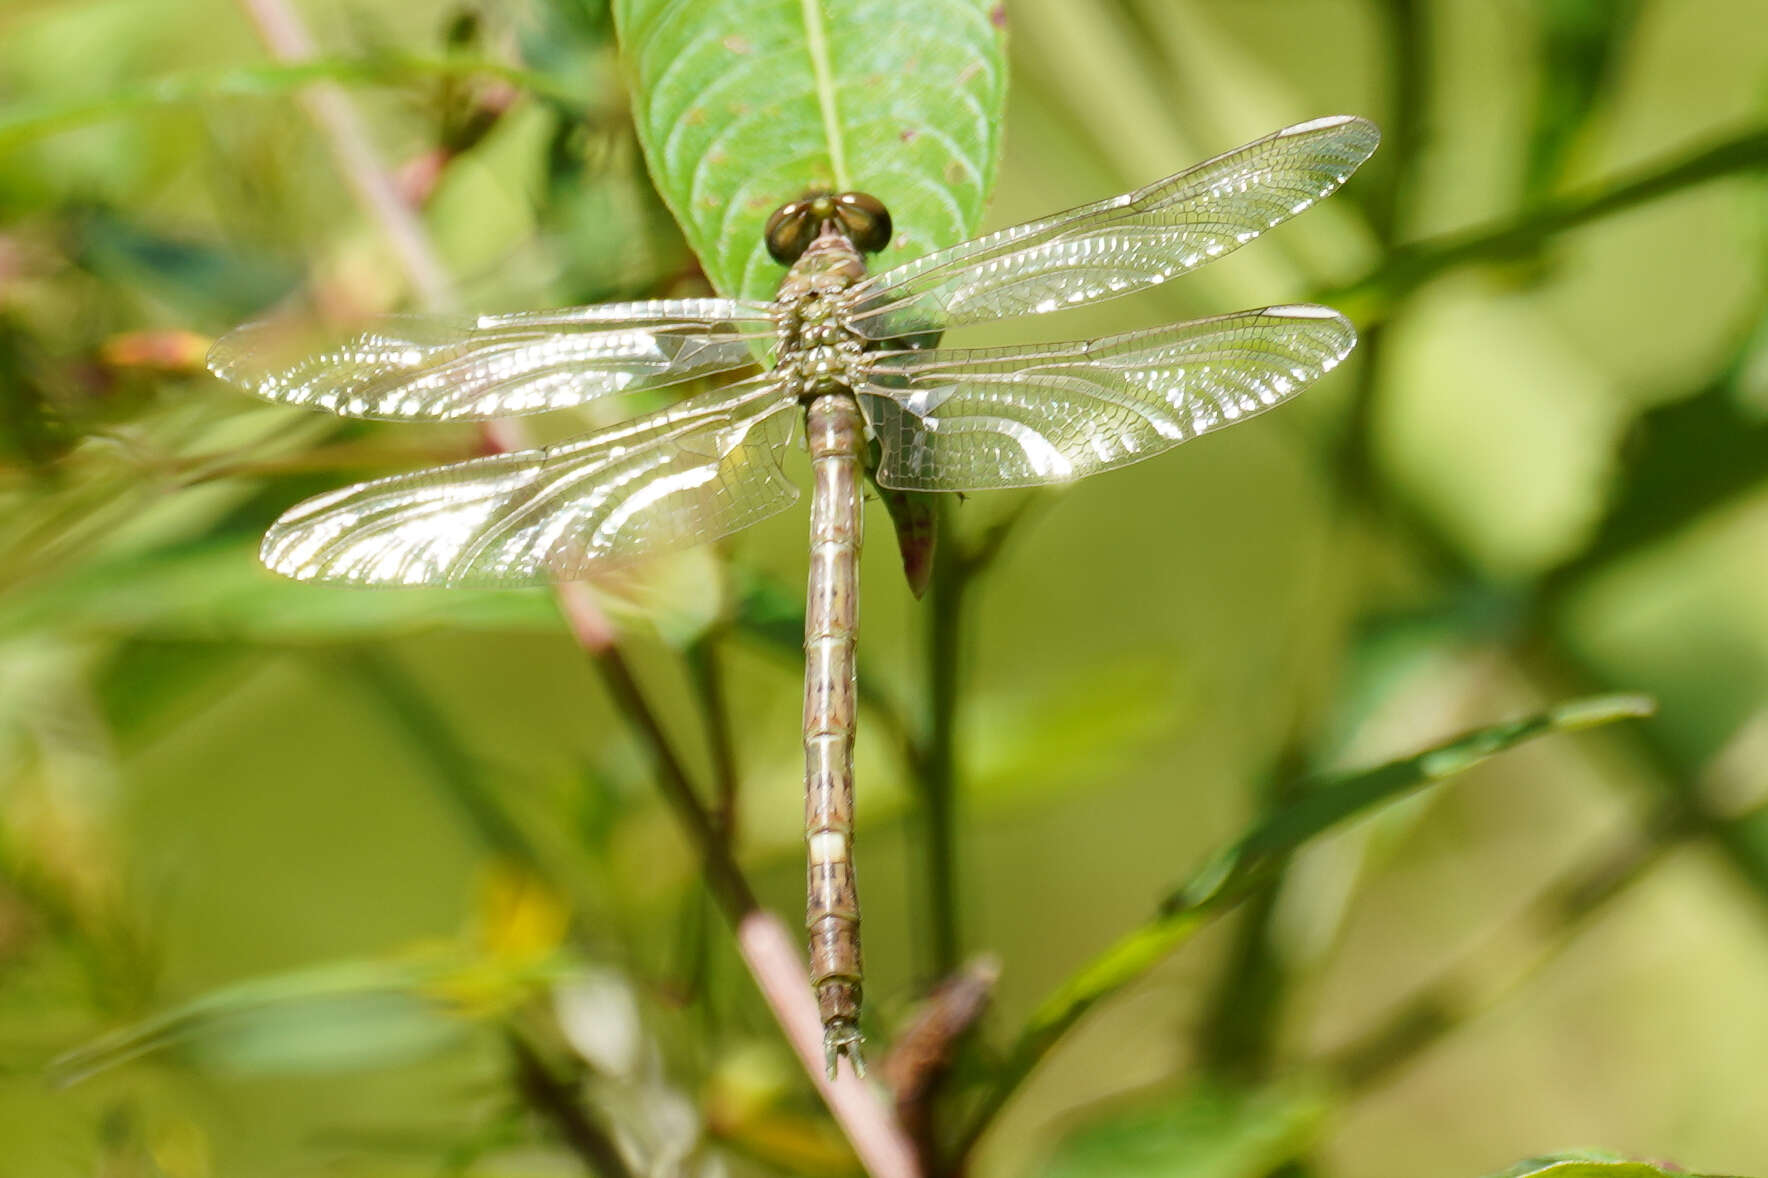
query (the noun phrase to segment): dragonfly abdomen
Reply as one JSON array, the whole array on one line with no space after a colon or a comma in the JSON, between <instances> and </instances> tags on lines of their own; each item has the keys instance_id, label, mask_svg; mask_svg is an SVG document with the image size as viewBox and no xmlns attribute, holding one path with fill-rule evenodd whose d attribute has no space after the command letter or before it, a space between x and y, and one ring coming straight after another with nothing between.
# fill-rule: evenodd
<instances>
[{"instance_id":1,"label":"dragonfly abdomen","mask_svg":"<svg viewBox=\"0 0 1768 1178\"><path fill-rule=\"evenodd\" d=\"M825 1051L830 1074L844 1053L860 1068L861 959L858 898L852 856L854 786L852 757L857 711L856 662L859 558L862 544L861 469L863 422L856 401L844 392L815 397L807 408L807 441L813 464L809 578L806 613L804 735L806 762L807 912L811 976L825 1030Z\"/></svg>"}]
</instances>

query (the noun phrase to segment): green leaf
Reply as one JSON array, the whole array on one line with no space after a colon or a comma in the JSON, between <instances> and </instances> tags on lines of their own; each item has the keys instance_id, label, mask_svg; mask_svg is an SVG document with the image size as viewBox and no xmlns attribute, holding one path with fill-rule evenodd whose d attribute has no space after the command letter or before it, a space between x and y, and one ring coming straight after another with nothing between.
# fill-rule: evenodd
<instances>
[{"instance_id":1,"label":"green leaf","mask_svg":"<svg viewBox=\"0 0 1768 1178\"><path fill-rule=\"evenodd\" d=\"M1333 305L1364 325L1384 319L1412 293L1443 274L1465 266L1527 258L1558 235L1609 216L1713 180L1768 168L1768 127L1757 127L1556 199L1543 201L1514 217L1464 231L1409 243L1390 251L1375 270L1352 283L1316 291L1315 300Z\"/></svg>"},{"instance_id":2,"label":"green leaf","mask_svg":"<svg viewBox=\"0 0 1768 1178\"><path fill-rule=\"evenodd\" d=\"M1693 1175L1673 1165L1628 1159L1598 1151L1575 1151L1562 1154L1526 1159L1490 1178L1714 1178L1710 1176Z\"/></svg>"},{"instance_id":3,"label":"green leaf","mask_svg":"<svg viewBox=\"0 0 1768 1178\"><path fill-rule=\"evenodd\" d=\"M1331 777L1295 791L1296 802L1271 814L1215 859L1190 882L1167 899L1156 918L1125 936L1073 975L1032 1012L994 1091L986 1098L967 1138L974 1141L1037 1062L1093 1005L1134 981L1212 918L1226 911L1256 888L1300 845L1329 829L1406 794L1463 771L1500 752L1547 733L1573 731L1651 714L1653 702L1639 696L1604 696L1571 701L1525 719L1479 729L1420 754L1371 769Z\"/></svg>"},{"instance_id":4,"label":"green leaf","mask_svg":"<svg viewBox=\"0 0 1768 1178\"><path fill-rule=\"evenodd\" d=\"M1073 1131L1060 1142L1040 1172L1046 1178L1265 1178L1309 1148L1329 1105L1322 1093L1281 1088L1247 1091L1205 1086L1107 1112Z\"/></svg>"},{"instance_id":5,"label":"green leaf","mask_svg":"<svg viewBox=\"0 0 1768 1178\"><path fill-rule=\"evenodd\" d=\"M519 868L491 874L473 934L454 941L430 943L398 956L333 962L224 986L71 1051L51 1062L51 1078L64 1085L149 1055L170 1052L197 1066L254 1074L332 1071L389 1065L438 1051L532 996L536 987L571 975L580 965L556 952L568 917L559 897Z\"/></svg>"},{"instance_id":6,"label":"green leaf","mask_svg":"<svg viewBox=\"0 0 1768 1178\"><path fill-rule=\"evenodd\" d=\"M1553 572L1547 591L1559 594L1596 570L1611 567L1628 556L1681 532L1706 514L1755 490L1768 475L1768 421L1748 402L1753 359L1768 341L1768 314L1763 314L1745 335L1724 373L1692 394L1647 409L1631 427L1627 460L1618 472L1602 521L1584 551Z\"/></svg>"},{"instance_id":7,"label":"green leaf","mask_svg":"<svg viewBox=\"0 0 1768 1178\"><path fill-rule=\"evenodd\" d=\"M56 1082L66 1085L147 1055L176 1050L197 1064L244 1072L302 1072L360 1067L394 1062L434 1050L460 1034L463 1026L441 1001L423 992L442 975L436 964L414 961L360 961L325 965L221 988L64 1054L50 1065Z\"/></svg>"},{"instance_id":8,"label":"green leaf","mask_svg":"<svg viewBox=\"0 0 1768 1178\"><path fill-rule=\"evenodd\" d=\"M1298 790L1295 802L1275 812L1214 860L1191 882L1168 899L1162 911L1173 914L1191 910L1218 910L1249 893L1304 842L1349 819L1403 795L1463 771L1500 752L1547 733L1576 731L1624 719L1650 716L1655 705L1646 697L1623 695L1573 700L1526 719L1480 729L1426 752L1376 768L1332 777Z\"/></svg>"},{"instance_id":9,"label":"green leaf","mask_svg":"<svg viewBox=\"0 0 1768 1178\"><path fill-rule=\"evenodd\" d=\"M1004 28L996 0L752 0L691 6L668 0L618 0L614 8L619 41L633 79L636 126L652 175L720 293L762 300L772 299L784 270L766 254L762 229L773 210L811 190L864 191L883 201L891 212L896 234L878 263L885 267L974 235L996 169L1005 96Z\"/></svg>"}]
</instances>

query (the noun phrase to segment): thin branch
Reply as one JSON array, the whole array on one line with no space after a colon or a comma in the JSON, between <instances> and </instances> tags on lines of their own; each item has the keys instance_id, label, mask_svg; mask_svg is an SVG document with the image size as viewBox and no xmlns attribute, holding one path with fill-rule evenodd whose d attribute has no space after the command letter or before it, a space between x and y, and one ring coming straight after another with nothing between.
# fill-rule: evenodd
<instances>
[{"instance_id":1,"label":"thin branch","mask_svg":"<svg viewBox=\"0 0 1768 1178\"><path fill-rule=\"evenodd\" d=\"M961 701L958 682L963 640L962 629L965 602L973 570L957 544L951 542L953 514L943 497L936 504L937 529L946 541L946 552L935 560L928 594L929 620L926 631L927 710L924 722L925 739L916 757L924 837L925 934L930 942L926 970L930 977L943 977L955 971L963 948L958 896L956 831L958 794L956 746Z\"/></svg>"},{"instance_id":2,"label":"thin branch","mask_svg":"<svg viewBox=\"0 0 1768 1178\"><path fill-rule=\"evenodd\" d=\"M636 1178L610 1135L587 1114L571 1082L557 1076L523 1035L514 1029L507 1029L504 1037L514 1065L516 1085L527 1104L548 1121L589 1172L602 1178Z\"/></svg>"},{"instance_id":3,"label":"thin branch","mask_svg":"<svg viewBox=\"0 0 1768 1178\"><path fill-rule=\"evenodd\" d=\"M454 286L414 211L401 198L389 175L382 168L363 122L343 90L333 83L319 82L303 91L300 99L322 131L341 172L360 203L380 227L399 258L400 264L425 304L440 309L454 302ZM298 15L282 0L239 0L273 56L285 62L304 62L316 57L314 43Z\"/></svg>"},{"instance_id":4,"label":"thin branch","mask_svg":"<svg viewBox=\"0 0 1768 1178\"><path fill-rule=\"evenodd\" d=\"M1012 509L966 546L955 538L955 515L948 496L935 499L936 525L943 551L935 558L928 593L929 620L926 636L927 709L922 726L924 740L907 742L904 746L920 792L924 837L927 924L931 942L927 973L934 977L945 977L957 970L963 949L957 841L958 801L961 791L957 753L961 708L960 675L965 654L964 621L970 591L997 560L1012 534L1050 497L1036 493L1023 495Z\"/></svg>"},{"instance_id":5,"label":"thin branch","mask_svg":"<svg viewBox=\"0 0 1768 1178\"><path fill-rule=\"evenodd\" d=\"M939 1097L945 1092L958 1051L990 1003L1000 970L999 962L991 955L969 962L963 970L943 980L913 1014L905 1020L881 1070L895 1099L898 1120L916 1143L923 1173L932 1175L945 1173L940 1153L941 1133Z\"/></svg>"},{"instance_id":6,"label":"thin branch","mask_svg":"<svg viewBox=\"0 0 1768 1178\"><path fill-rule=\"evenodd\" d=\"M712 893L733 925L760 907L752 889L730 854L717 821L699 799L656 713L651 708L618 646L610 644L599 650L589 649L603 684L626 721L643 736L657 765L659 786L699 854Z\"/></svg>"},{"instance_id":7,"label":"thin branch","mask_svg":"<svg viewBox=\"0 0 1768 1178\"><path fill-rule=\"evenodd\" d=\"M1757 128L1676 158L1641 169L1630 176L1598 185L1572 196L1550 201L1512 218L1465 232L1447 235L1397 248L1373 272L1352 283L1324 291L1319 297L1324 302L1354 302L1374 296L1382 300L1374 318L1384 316L1393 303L1445 272L1470 263L1506 260L1526 255L1559 233L1711 180L1768 168L1768 128Z\"/></svg>"},{"instance_id":8,"label":"thin branch","mask_svg":"<svg viewBox=\"0 0 1768 1178\"><path fill-rule=\"evenodd\" d=\"M729 707L719 649L722 631L712 631L696 640L687 653L693 684L705 721L714 783L714 817L727 846L734 853L737 835L739 777Z\"/></svg>"}]
</instances>

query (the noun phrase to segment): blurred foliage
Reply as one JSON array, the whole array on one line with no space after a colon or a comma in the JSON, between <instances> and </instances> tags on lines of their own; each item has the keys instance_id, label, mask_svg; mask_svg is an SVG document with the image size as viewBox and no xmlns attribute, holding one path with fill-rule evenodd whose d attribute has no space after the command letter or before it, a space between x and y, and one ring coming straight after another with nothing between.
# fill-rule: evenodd
<instances>
[{"instance_id":1,"label":"blurred foliage","mask_svg":"<svg viewBox=\"0 0 1768 1178\"><path fill-rule=\"evenodd\" d=\"M1003 141L989 227L1136 186L1288 122L1344 110L1382 124L1384 149L1342 194L1252 249L1146 298L1070 314L1075 339L1238 306L1323 297L1356 317L1365 341L1344 372L1279 416L1061 495L977 497L946 509L927 602L915 603L886 544L869 550L860 775L873 1041L886 1046L945 968L986 947L1003 966L992 1009L929 1090L923 1155L986 1174L1466 1175L1584 1141L1710 1173L1768 1173L1761 990L1768 977L1768 424L1768 29L1753 1L1016 1L1005 9L1012 83L1000 118L999 25L884 27L904 6L823 5L829 41L870 64L828 76L851 127L848 172L927 224L917 250L974 229ZM276 582L253 559L263 526L305 493L478 451L472 430L337 422L251 403L201 372L206 339L268 308L338 328L410 301L409 280L298 100L312 82L340 85L469 306L496 309L766 289L752 230L765 198L733 221L658 144L716 86L812 143L815 73L712 71L684 52L690 28L739 58L802 6L620 6L624 61L612 12L590 1L301 4L322 56L273 63L246 7L209 0L17 0L0 17L0 1171L33 1174L842 1173L855 1166L710 912L698 863L654 788L656 736L731 820L736 855L763 904L785 913L802 903L798 742L802 520L592 585L661 730L635 732L541 592L350 593ZM1655 1178L1671 1166L1585 1153L1524 1162L1514 1178ZM1632 714L1631 691L1657 698L1659 715L1484 757L1533 736ZM679 59L693 83L674 106L657 78Z\"/></svg>"}]
</instances>

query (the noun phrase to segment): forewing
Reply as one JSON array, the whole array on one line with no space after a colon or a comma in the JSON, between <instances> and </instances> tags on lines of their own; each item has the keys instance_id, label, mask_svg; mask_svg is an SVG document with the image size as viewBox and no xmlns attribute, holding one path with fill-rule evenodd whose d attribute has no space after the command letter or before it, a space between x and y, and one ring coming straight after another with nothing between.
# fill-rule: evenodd
<instances>
[{"instance_id":1,"label":"forewing","mask_svg":"<svg viewBox=\"0 0 1768 1178\"><path fill-rule=\"evenodd\" d=\"M243 326L216 342L207 361L213 373L274 402L325 409L348 417L432 421L494 418L565 408L623 391L660 387L753 364L750 341L771 334L773 326L768 307L718 298L613 304L544 312L483 316L396 316L385 319L341 345L310 353L291 337L287 325L272 319Z\"/></svg>"},{"instance_id":2,"label":"forewing","mask_svg":"<svg viewBox=\"0 0 1768 1178\"><path fill-rule=\"evenodd\" d=\"M786 509L799 495L780 467L781 453L792 437L798 404L766 379L688 400L623 425L540 450L503 454L344 488L299 504L278 520L266 534L261 556L269 568L297 580L368 585L517 585L576 579L595 567L691 546L725 535Z\"/></svg>"},{"instance_id":3,"label":"forewing","mask_svg":"<svg viewBox=\"0 0 1768 1178\"><path fill-rule=\"evenodd\" d=\"M1294 395L1339 363L1355 345L1355 333L1349 322L1329 308L1282 305L1085 342L1017 348L880 353L859 398L882 450L877 482L904 491L966 491L1060 483L1128 464L1272 407Z\"/></svg>"},{"instance_id":4,"label":"forewing","mask_svg":"<svg viewBox=\"0 0 1768 1178\"><path fill-rule=\"evenodd\" d=\"M1361 117L1338 116L1292 126L1131 193L994 233L906 263L872 278L857 289L853 328L869 338L883 340L910 337L973 321L1052 311L1157 285L1238 248L1335 191L1377 147L1380 132Z\"/></svg>"}]
</instances>

